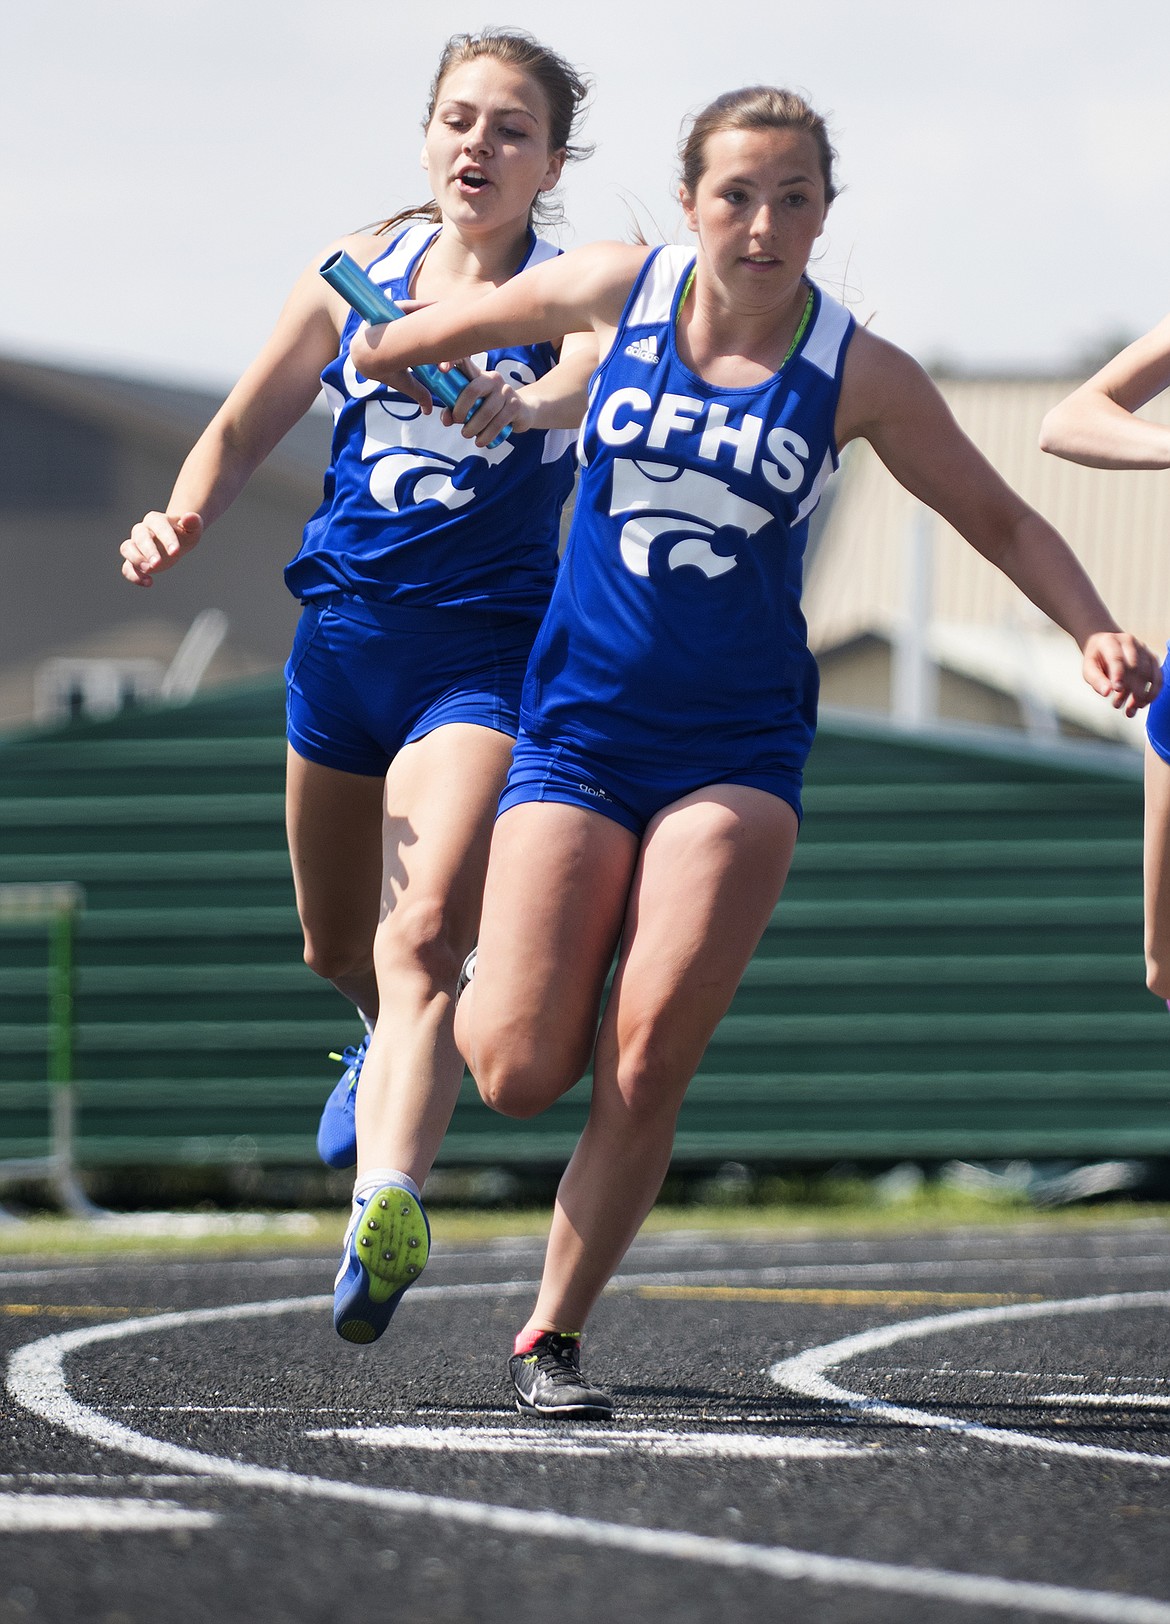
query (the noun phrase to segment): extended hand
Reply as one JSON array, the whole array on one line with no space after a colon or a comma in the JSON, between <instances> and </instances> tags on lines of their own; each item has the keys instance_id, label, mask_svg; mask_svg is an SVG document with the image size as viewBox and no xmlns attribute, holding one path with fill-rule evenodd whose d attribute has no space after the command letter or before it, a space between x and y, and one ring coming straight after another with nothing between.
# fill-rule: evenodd
<instances>
[{"instance_id":1,"label":"extended hand","mask_svg":"<svg viewBox=\"0 0 1170 1624\"><path fill-rule=\"evenodd\" d=\"M1083 675L1090 686L1128 716L1133 716L1156 697L1162 686L1161 665L1154 653L1132 634L1121 632L1093 633L1083 648Z\"/></svg>"},{"instance_id":2,"label":"extended hand","mask_svg":"<svg viewBox=\"0 0 1170 1624\"><path fill-rule=\"evenodd\" d=\"M202 535L203 523L201 516L194 512L172 515L152 511L133 527L129 538L121 544L120 551L123 560L121 571L126 581L145 587L151 586L154 575L173 566L183 554L196 545Z\"/></svg>"}]
</instances>

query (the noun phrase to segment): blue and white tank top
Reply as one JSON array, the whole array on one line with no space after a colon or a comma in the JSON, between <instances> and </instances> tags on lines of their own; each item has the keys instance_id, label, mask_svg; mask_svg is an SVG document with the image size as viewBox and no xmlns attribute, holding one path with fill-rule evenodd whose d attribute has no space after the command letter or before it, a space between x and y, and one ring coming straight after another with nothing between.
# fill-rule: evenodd
<instances>
[{"instance_id":1,"label":"blue and white tank top","mask_svg":"<svg viewBox=\"0 0 1170 1624\"><path fill-rule=\"evenodd\" d=\"M837 461L834 422L846 349L856 324L844 307L814 287L812 312L798 345L779 372L755 386L727 387L706 383L682 362L675 344L675 317L695 256L688 247L669 246L651 252L631 292L613 345L595 374L577 451L582 469L570 536L551 603L530 659L522 707L523 726L538 735L570 739L624 759L731 768L764 737L799 769L811 744L816 720L817 675L800 607L802 564L810 516Z\"/></svg>"},{"instance_id":2,"label":"blue and white tank top","mask_svg":"<svg viewBox=\"0 0 1170 1624\"><path fill-rule=\"evenodd\" d=\"M286 585L303 602L346 592L377 603L486 610L519 617L537 617L544 612L556 573L560 513L574 478L573 432L535 430L513 435L493 448L479 448L455 427L443 427L437 406L428 417L407 397L358 373L348 351L361 319L351 312L342 335L338 356L322 372L322 385L334 418L331 460L325 476L323 502L305 527L301 549L285 570ZM398 301L408 298L414 270L439 229L427 222L404 231L368 269L372 279ZM498 370L517 386L547 374L557 359L551 345L511 346L474 357L480 367ZM521 269L555 256L559 250L533 234Z\"/></svg>"}]
</instances>

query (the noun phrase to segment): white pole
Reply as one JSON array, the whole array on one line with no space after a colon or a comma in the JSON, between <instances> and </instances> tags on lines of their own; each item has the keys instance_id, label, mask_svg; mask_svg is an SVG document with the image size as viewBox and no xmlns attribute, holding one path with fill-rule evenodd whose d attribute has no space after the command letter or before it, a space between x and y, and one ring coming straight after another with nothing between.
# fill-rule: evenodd
<instances>
[{"instance_id":1,"label":"white pole","mask_svg":"<svg viewBox=\"0 0 1170 1624\"><path fill-rule=\"evenodd\" d=\"M205 672L227 633L229 623L226 615L219 609L205 609L196 615L163 677L159 691L162 698L178 701L187 701L194 695Z\"/></svg>"},{"instance_id":2,"label":"white pole","mask_svg":"<svg viewBox=\"0 0 1170 1624\"><path fill-rule=\"evenodd\" d=\"M892 652L892 713L895 719L909 727L921 727L935 720L938 714L938 672L930 651L930 635L933 616L933 547L935 520L933 512L917 504L906 532L903 554L903 605Z\"/></svg>"}]
</instances>

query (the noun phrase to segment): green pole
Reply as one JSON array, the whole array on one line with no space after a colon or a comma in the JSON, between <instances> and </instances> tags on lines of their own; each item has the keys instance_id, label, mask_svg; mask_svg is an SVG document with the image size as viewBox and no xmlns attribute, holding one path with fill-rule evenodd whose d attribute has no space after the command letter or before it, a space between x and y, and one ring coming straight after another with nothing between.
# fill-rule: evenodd
<instances>
[{"instance_id":1,"label":"green pole","mask_svg":"<svg viewBox=\"0 0 1170 1624\"><path fill-rule=\"evenodd\" d=\"M84 891L77 883L65 881L44 883L0 883L0 923L35 921L48 923L48 1034L47 1075L50 1088L50 1155L44 1160L0 1162L0 1171L45 1172L53 1179L63 1206L74 1215L93 1216L98 1212L78 1183L74 1169L74 1052L75 922L86 901Z\"/></svg>"},{"instance_id":2,"label":"green pole","mask_svg":"<svg viewBox=\"0 0 1170 1624\"><path fill-rule=\"evenodd\" d=\"M51 1029L48 1080L54 1084L71 1084L73 1080L73 1036L75 900L70 898L60 903L53 916L50 934L50 982L49 1013Z\"/></svg>"}]
</instances>

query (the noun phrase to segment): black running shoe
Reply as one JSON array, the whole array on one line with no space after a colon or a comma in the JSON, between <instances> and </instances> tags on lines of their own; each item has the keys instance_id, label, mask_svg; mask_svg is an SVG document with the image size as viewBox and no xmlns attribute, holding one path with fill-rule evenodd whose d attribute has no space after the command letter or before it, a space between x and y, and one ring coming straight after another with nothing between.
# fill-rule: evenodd
<instances>
[{"instance_id":1,"label":"black running shoe","mask_svg":"<svg viewBox=\"0 0 1170 1624\"><path fill-rule=\"evenodd\" d=\"M580 1342L578 1337L561 1332L544 1332L528 1352L512 1355L509 1361L509 1371L517 1396L517 1408L523 1412L532 1412L545 1416L574 1419L610 1419L613 1411L613 1399L607 1392L589 1384L580 1374Z\"/></svg>"}]
</instances>

